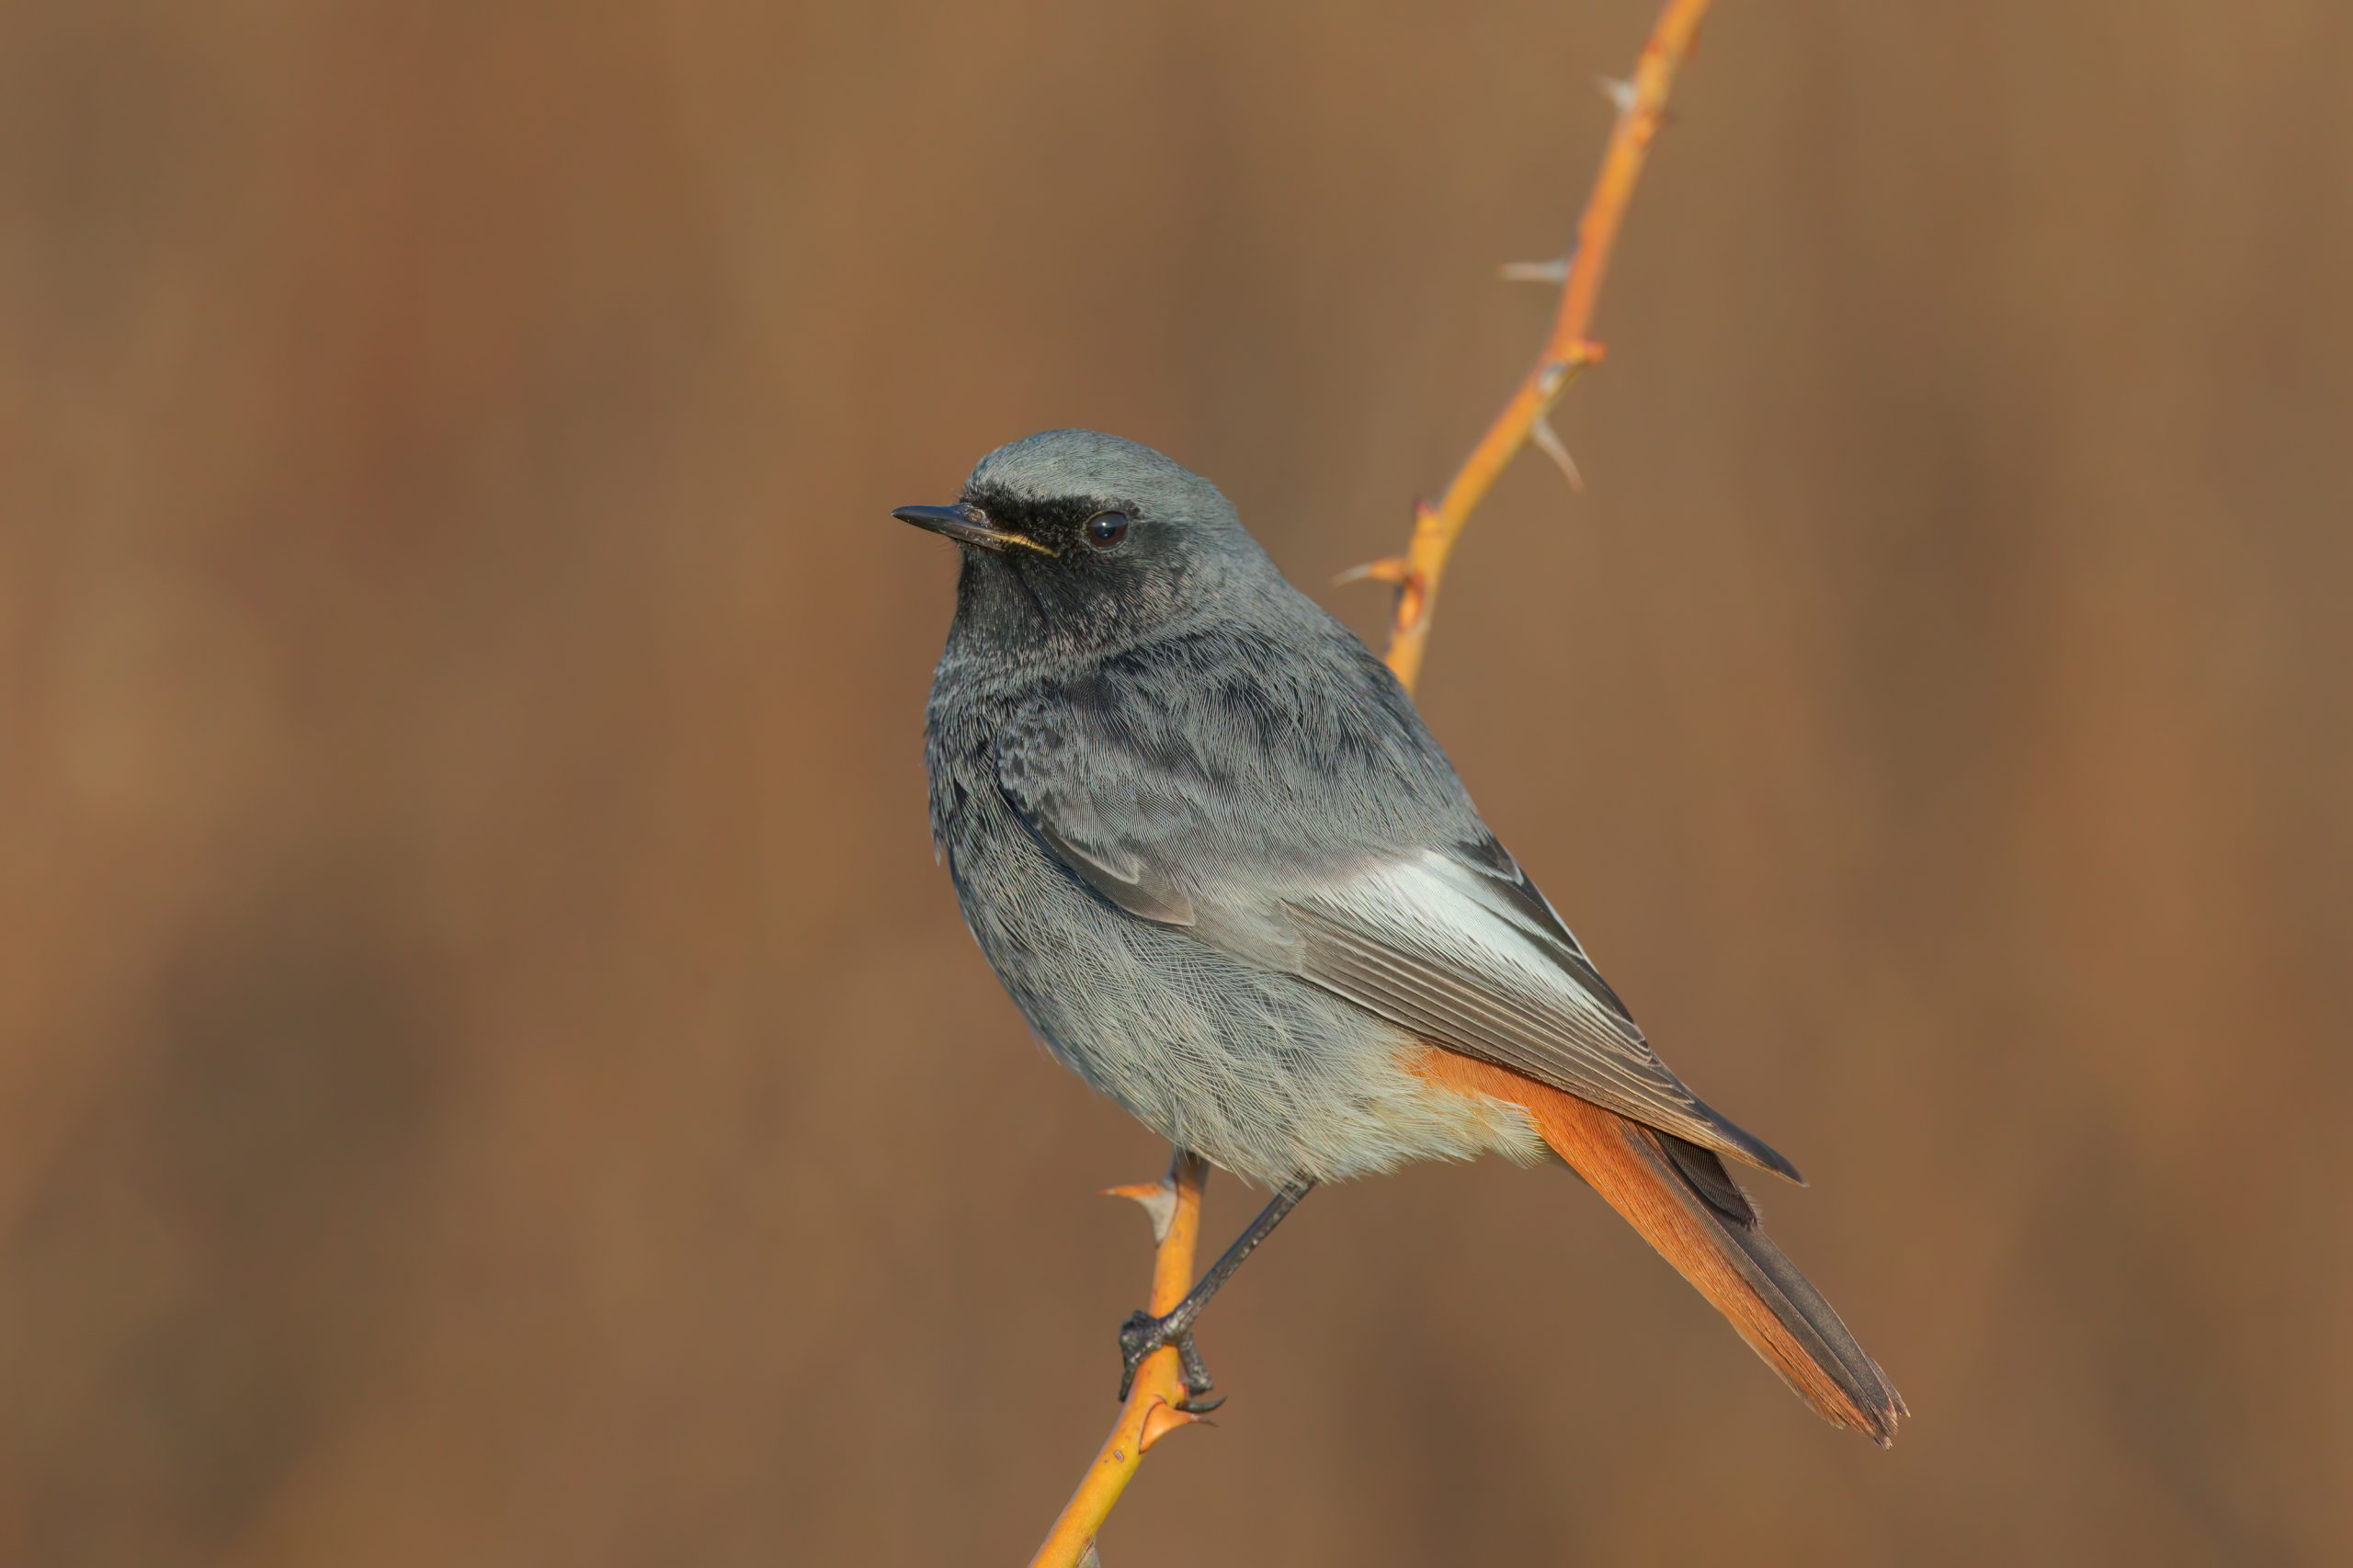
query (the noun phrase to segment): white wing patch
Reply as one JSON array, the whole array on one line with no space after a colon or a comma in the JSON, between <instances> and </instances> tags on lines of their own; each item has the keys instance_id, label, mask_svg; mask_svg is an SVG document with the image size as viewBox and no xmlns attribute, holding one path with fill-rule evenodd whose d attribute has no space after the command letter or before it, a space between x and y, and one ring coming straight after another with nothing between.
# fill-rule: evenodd
<instances>
[{"instance_id":1,"label":"white wing patch","mask_svg":"<svg viewBox=\"0 0 2353 1568\"><path fill-rule=\"evenodd\" d=\"M1284 903L1303 940L1296 956L1301 975L1433 1041L1518 1071L1648 1125L1772 1169L1775 1155L1716 1117L1662 1063L1630 1020L1579 977L1593 971L1582 953L1514 907L1487 875L1441 852L1426 852L1375 862Z\"/></svg>"}]
</instances>

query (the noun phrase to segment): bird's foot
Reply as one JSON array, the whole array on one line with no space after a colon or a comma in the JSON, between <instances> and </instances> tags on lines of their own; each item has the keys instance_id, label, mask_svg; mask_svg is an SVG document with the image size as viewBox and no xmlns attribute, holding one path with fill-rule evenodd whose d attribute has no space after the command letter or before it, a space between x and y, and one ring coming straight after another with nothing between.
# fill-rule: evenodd
<instances>
[{"instance_id":1,"label":"bird's foot","mask_svg":"<svg viewBox=\"0 0 2353 1568\"><path fill-rule=\"evenodd\" d=\"M1191 1315L1181 1308L1157 1319L1140 1310L1131 1315L1121 1326L1119 1335L1123 1368L1118 1398L1127 1400L1142 1360L1158 1350L1172 1345L1177 1351L1187 1397L1174 1407L1188 1414L1205 1415L1223 1403L1223 1396L1208 1397L1214 1385L1195 1343L1190 1326Z\"/></svg>"}]
</instances>

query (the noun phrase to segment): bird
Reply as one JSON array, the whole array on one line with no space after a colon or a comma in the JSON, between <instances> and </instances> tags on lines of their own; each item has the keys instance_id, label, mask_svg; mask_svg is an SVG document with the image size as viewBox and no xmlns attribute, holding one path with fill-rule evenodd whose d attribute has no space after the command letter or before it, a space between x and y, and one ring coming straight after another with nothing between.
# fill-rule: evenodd
<instances>
[{"instance_id":1,"label":"bird","mask_svg":"<svg viewBox=\"0 0 2353 1568\"><path fill-rule=\"evenodd\" d=\"M1123 1400L1144 1355L1175 1346L1191 1412L1219 1403L1192 1330L1211 1295L1313 1187L1421 1162L1484 1156L1569 1166L1693 1285L1802 1400L1830 1422L1888 1447L1907 1406L1822 1295L1766 1234L1734 1165L1802 1183L1789 1159L1701 1100L1664 1063L1576 937L1483 818L1400 682L1366 643L1286 580L1214 484L1154 449L1101 432L1061 428L1011 442L981 459L953 505L902 506L892 517L954 540L961 555L954 611L925 711L931 831L970 934L1048 1052L1161 1137L1274 1195L1263 1211L1173 1311L1120 1325Z\"/></svg>"}]
</instances>

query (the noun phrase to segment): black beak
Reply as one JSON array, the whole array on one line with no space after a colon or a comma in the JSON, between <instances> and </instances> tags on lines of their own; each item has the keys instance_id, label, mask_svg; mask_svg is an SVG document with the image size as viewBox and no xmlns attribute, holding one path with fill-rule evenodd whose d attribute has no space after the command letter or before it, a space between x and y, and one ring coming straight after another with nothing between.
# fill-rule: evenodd
<instances>
[{"instance_id":1,"label":"black beak","mask_svg":"<svg viewBox=\"0 0 2353 1568\"><path fill-rule=\"evenodd\" d=\"M998 552L1019 547L1051 554L1054 552L1024 535L994 527L980 508L965 504L945 506L915 506L898 508L891 514L894 518L941 534L958 542Z\"/></svg>"}]
</instances>

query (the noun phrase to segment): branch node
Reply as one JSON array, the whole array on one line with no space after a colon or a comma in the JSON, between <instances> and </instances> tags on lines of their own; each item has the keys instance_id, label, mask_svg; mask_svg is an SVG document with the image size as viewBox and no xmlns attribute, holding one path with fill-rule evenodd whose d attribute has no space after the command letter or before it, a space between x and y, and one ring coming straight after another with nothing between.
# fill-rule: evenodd
<instances>
[{"instance_id":1,"label":"branch node","mask_svg":"<svg viewBox=\"0 0 2353 1568\"><path fill-rule=\"evenodd\" d=\"M1621 116L1631 112L1638 102L1638 85L1635 80L1597 74L1595 79L1597 88Z\"/></svg>"}]
</instances>

